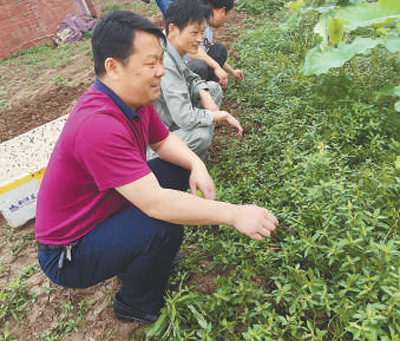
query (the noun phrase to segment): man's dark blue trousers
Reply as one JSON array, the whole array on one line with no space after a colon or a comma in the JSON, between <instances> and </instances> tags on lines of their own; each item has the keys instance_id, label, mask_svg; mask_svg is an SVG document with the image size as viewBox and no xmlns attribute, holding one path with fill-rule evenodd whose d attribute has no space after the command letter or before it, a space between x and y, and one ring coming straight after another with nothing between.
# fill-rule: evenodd
<instances>
[{"instance_id":1,"label":"man's dark blue trousers","mask_svg":"<svg viewBox=\"0 0 400 341\"><path fill-rule=\"evenodd\" d=\"M164 304L164 296L173 260L183 240L183 226L165 222L148 216L135 207L126 211L119 213L100 223L86 235L73 243L71 261L65 260L59 269L60 257L64 250L39 250L38 254L41 267L49 278L55 283L68 288L87 288L121 273L125 274L119 297L127 305L141 310L146 313L157 314ZM189 171L156 158L148 162L149 165L162 187L184 191L188 190Z\"/></svg>"}]
</instances>

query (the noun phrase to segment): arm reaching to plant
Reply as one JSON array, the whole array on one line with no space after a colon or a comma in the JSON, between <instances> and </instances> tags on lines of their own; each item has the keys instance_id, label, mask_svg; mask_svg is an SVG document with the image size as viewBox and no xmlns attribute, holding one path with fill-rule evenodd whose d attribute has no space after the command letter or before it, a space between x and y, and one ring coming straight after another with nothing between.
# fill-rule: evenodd
<instances>
[{"instance_id":1,"label":"arm reaching to plant","mask_svg":"<svg viewBox=\"0 0 400 341\"><path fill-rule=\"evenodd\" d=\"M218 82L221 86L226 87L228 83L228 75L226 71L219 64L202 49L204 48L199 47L197 52L195 53L187 53L188 56L193 59L200 59L204 61L209 67L213 69L216 77L218 78L219 82Z\"/></svg>"},{"instance_id":2,"label":"arm reaching to plant","mask_svg":"<svg viewBox=\"0 0 400 341\"><path fill-rule=\"evenodd\" d=\"M261 240L265 237L270 236L271 232L275 230L278 224L277 218L266 209L253 205L235 205L223 202L215 201L215 192L213 183L203 162L183 143L171 133L166 139L157 144L152 146L163 159L191 170L190 182L191 194L161 187L153 174L149 174L131 183L116 188L116 190L138 208L151 217L176 224L195 225L215 225L220 224L233 226L240 232L256 240ZM204 198L194 196L198 188L203 193Z\"/></svg>"},{"instance_id":3,"label":"arm reaching to plant","mask_svg":"<svg viewBox=\"0 0 400 341\"><path fill-rule=\"evenodd\" d=\"M244 76L241 70L239 69L235 69L227 63L226 62L223 66L223 69L228 73L233 76L236 80L240 81L244 80Z\"/></svg>"},{"instance_id":4,"label":"arm reaching to plant","mask_svg":"<svg viewBox=\"0 0 400 341\"><path fill-rule=\"evenodd\" d=\"M219 85L226 87L228 82L228 74L232 75L236 80L240 81L244 80L243 72L239 69L235 69L230 65L226 61L222 67L199 46L198 52L194 54L190 53L187 54L190 58L195 59L200 59L204 61L207 65L213 69L215 74L219 81Z\"/></svg>"},{"instance_id":5,"label":"arm reaching to plant","mask_svg":"<svg viewBox=\"0 0 400 341\"><path fill-rule=\"evenodd\" d=\"M235 128L236 128L237 132L235 136L238 137L242 136L243 129L239 121L233 116L229 112L219 110L218 106L216 105L208 91L204 90L199 90L199 94L203 108L212 112L213 112L214 116L213 123L221 123L225 121L227 123Z\"/></svg>"}]
</instances>

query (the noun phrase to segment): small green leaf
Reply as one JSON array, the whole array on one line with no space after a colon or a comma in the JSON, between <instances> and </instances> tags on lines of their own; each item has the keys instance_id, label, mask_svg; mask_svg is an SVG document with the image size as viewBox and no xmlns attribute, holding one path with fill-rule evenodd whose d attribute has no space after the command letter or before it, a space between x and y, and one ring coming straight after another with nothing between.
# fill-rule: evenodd
<instances>
[{"instance_id":1,"label":"small green leaf","mask_svg":"<svg viewBox=\"0 0 400 341\"><path fill-rule=\"evenodd\" d=\"M296 311L296 306L297 305L293 304L291 305L290 305L289 309L289 313L292 315L294 315Z\"/></svg>"},{"instance_id":2,"label":"small green leaf","mask_svg":"<svg viewBox=\"0 0 400 341\"><path fill-rule=\"evenodd\" d=\"M400 156L397 156L395 163L395 168L398 170L400 170Z\"/></svg>"},{"instance_id":3,"label":"small green leaf","mask_svg":"<svg viewBox=\"0 0 400 341\"><path fill-rule=\"evenodd\" d=\"M308 268L308 274L310 281L313 281L314 279L314 272L312 268Z\"/></svg>"},{"instance_id":4,"label":"small green leaf","mask_svg":"<svg viewBox=\"0 0 400 341\"><path fill-rule=\"evenodd\" d=\"M197 320L197 321L201 327L201 328L206 329L207 329L207 323L203 316L203 315L200 314L193 305L189 305L188 307L196 318Z\"/></svg>"}]
</instances>

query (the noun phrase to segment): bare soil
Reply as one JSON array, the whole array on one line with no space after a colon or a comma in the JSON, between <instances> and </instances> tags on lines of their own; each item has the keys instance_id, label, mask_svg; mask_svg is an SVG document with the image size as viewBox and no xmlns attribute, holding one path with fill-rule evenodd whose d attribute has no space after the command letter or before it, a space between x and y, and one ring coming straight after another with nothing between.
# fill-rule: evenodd
<instances>
[{"instance_id":1,"label":"bare soil","mask_svg":"<svg viewBox=\"0 0 400 341\"><path fill-rule=\"evenodd\" d=\"M69 317L60 318L65 310L64 304L70 300L76 308L83 299L89 307L82 312L84 321L79 324L79 329L61 340L137 340L137 333L144 327L136 323L123 324L113 318L112 300L120 285L115 277L85 290L73 290L60 287L50 282L40 269L29 278L28 290L38 294L35 302L29 306L25 320L18 324L13 316L9 316L6 324L0 326L0 330L8 327L13 340L42 340L47 331L57 335L57 324L78 318L78 309L74 309ZM94 79L91 57L83 53L78 55L75 62L61 70L43 70L42 76L34 80L36 85L33 89L27 85L32 82L29 67L25 65L9 66L0 66L0 89L3 95L7 94L8 101L11 105L11 109L0 111L0 142L7 140L70 112L77 100L87 89ZM21 269L33 264L38 267L36 246L34 239L34 220L17 229L10 229L1 216L0 221L0 288L6 287ZM229 48L236 39L238 30L230 29L242 25L244 16L232 10L225 27L215 31L215 40L225 43ZM203 293L211 293L216 289L212 278L218 274L213 270L208 273L192 275L189 284L196 285ZM210 150L211 154L210 162L217 163L219 152L231 137L219 129ZM143 6L140 14L150 17L159 27L163 27L163 19L160 13L149 13ZM129 1L98 0L103 11L116 2L123 5ZM51 80L60 75L74 85L57 85ZM223 105L235 115L236 103L226 101ZM230 57L234 56L234 51L230 51ZM10 84L9 79L14 80Z\"/></svg>"}]
</instances>

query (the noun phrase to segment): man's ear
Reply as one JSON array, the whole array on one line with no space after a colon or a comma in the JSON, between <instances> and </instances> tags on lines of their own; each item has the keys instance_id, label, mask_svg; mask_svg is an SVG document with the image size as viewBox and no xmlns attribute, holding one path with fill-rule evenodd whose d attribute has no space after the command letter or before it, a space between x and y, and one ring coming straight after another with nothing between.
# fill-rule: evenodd
<instances>
[{"instance_id":1,"label":"man's ear","mask_svg":"<svg viewBox=\"0 0 400 341\"><path fill-rule=\"evenodd\" d=\"M172 34L176 34L177 31L179 31L179 29L175 24L171 23L168 26L168 35Z\"/></svg>"},{"instance_id":2,"label":"man's ear","mask_svg":"<svg viewBox=\"0 0 400 341\"><path fill-rule=\"evenodd\" d=\"M114 79L114 80L119 78L121 63L117 60L113 58L110 57L106 59L104 63L106 72L109 78Z\"/></svg>"}]
</instances>

